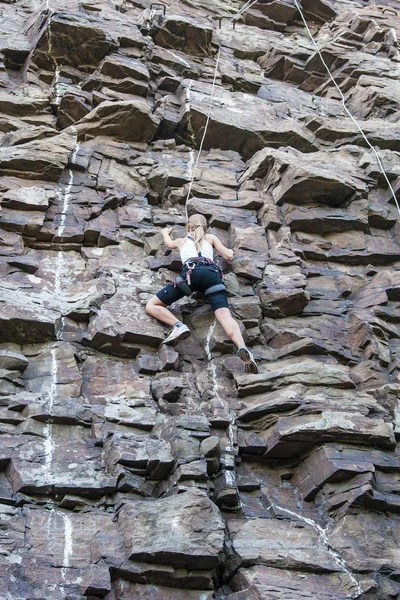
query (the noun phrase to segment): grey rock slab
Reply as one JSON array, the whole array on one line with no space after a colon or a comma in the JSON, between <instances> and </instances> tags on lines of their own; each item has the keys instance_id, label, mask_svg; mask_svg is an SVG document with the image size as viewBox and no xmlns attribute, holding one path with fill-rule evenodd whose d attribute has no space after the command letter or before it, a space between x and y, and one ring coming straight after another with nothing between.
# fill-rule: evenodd
<instances>
[{"instance_id":1,"label":"grey rock slab","mask_svg":"<svg viewBox=\"0 0 400 600\"><path fill-rule=\"evenodd\" d=\"M220 564L224 540L224 526L219 511L204 492L197 489L190 489L186 493L149 502L136 502L122 507L118 515L118 522L123 534L125 547L130 559L196 569L210 569L215 568Z\"/></svg>"},{"instance_id":2,"label":"grey rock slab","mask_svg":"<svg viewBox=\"0 0 400 600\"><path fill-rule=\"evenodd\" d=\"M22 183L21 180L14 180L10 185L9 189L3 195L1 202L2 207L8 207L6 208L28 211L38 211L45 212L47 209L51 200L54 200L56 192L52 189L48 189L48 184L44 183L41 185L27 185Z\"/></svg>"},{"instance_id":3,"label":"grey rock slab","mask_svg":"<svg viewBox=\"0 0 400 600\"><path fill-rule=\"evenodd\" d=\"M344 448L331 445L326 445L316 449L296 470L294 480L304 499L308 501L313 499L318 492L326 482L333 482L348 478L359 473L374 472L375 468L372 462L372 456L368 459L366 453L360 452L355 449L353 453L351 448Z\"/></svg>"},{"instance_id":4,"label":"grey rock slab","mask_svg":"<svg viewBox=\"0 0 400 600\"><path fill-rule=\"evenodd\" d=\"M121 288L112 298L104 302L98 314L90 320L87 339L91 346L103 352L124 356L137 356L143 344L157 348L164 338L164 331L159 324L145 313L144 307L139 305L136 296Z\"/></svg>"},{"instance_id":5,"label":"grey rock slab","mask_svg":"<svg viewBox=\"0 0 400 600\"><path fill-rule=\"evenodd\" d=\"M271 457L288 457L295 456L301 451L325 441L329 442L333 441L338 442L357 443L385 448L393 449L395 445L393 427L391 423L387 423L380 419L373 419L343 412L326 410L316 415L297 415L293 417L281 417L275 425L260 434L267 445L267 455Z\"/></svg>"},{"instance_id":6,"label":"grey rock slab","mask_svg":"<svg viewBox=\"0 0 400 600\"><path fill-rule=\"evenodd\" d=\"M137 435L125 433L114 433L113 435L109 435L105 442L104 449L105 461L109 470L113 475L119 472L117 465L128 467L130 472L141 476L153 479L164 479L168 474L173 464L174 460L170 450L170 445L165 441Z\"/></svg>"},{"instance_id":7,"label":"grey rock slab","mask_svg":"<svg viewBox=\"0 0 400 600\"><path fill-rule=\"evenodd\" d=\"M292 231L304 231L308 232L317 231L321 233L329 233L347 230L358 230L367 231L369 223L369 208L366 201L352 202L350 206L343 209L334 209L328 210L317 207L300 207L294 210L291 205L288 210L284 212L284 219L286 224L290 227Z\"/></svg>"},{"instance_id":8,"label":"grey rock slab","mask_svg":"<svg viewBox=\"0 0 400 600\"><path fill-rule=\"evenodd\" d=\"M322 574L304 573L300 571L274 568L260 566L256 566L247 569L241 568L233 579L230 586L237 592L228 596L228 600L275 600L280 597L286 600L331 600L349 600L357 591L356 581L348 573L328 574Z\"/></svg>"},{"instance_id":9,"label":"grey rock slab","mask_svg":"<svg viewBox=\"0 0 400 600\"><path fill-rule=\"evenodd\" d=\"M24 252L24 246L23 241L20 235L0 229L0 256L13 256L11 257L21 256Z\"/></svg>"},{"instance_id":10,"label":"grey rock slab","mask_svg":"<svg viewBox=\"0 0 400 600\"><path fill-rule=\"evenodd\" d=\"M272 399L262 402L255 402L244 408L239 412L237 417L239 421L246 423L256 420L265 415L271 413L291 411L302 405L302 398L295 393L292 395L290 394L286 397L279 393L279 395L276 399Z\"/></svg>"},{"instance_id":11,"label":"grey rock slab","mask_svg":"<svg viewBox=\"0 0 400 600\"><path fill-rule=\"evenodd\" d=\"M56 338L56 332L61 322L61 314L55 300L51 302L47 299L45 300L36 294L29 294L14 288L0 286L0 299L2 303L3 310L0 319L0 326L1 330L0 341L4 342L31 343L36 343Z\"/></svg>"},{"instance_id":12,"label":"grey rock slab","mask_svg":"<svg viewBox=\"0 0 400 600\"><path fill-rule=\"evenodd\" d=\"M302 7L304 11L305 17L313 21L320 22L324 23L336 17L339 14L335 8L334 3L328 0L304 0L302 3Z\"/></svg>"},{"instance_id":13,"label":"grey rock slab","mask_svg":"<svg viewBox=\"0 0 400 600\"><path fill-rule=\"evenodd\" d=\"M310 524L281 520L260 518L249 520L236 519L228 522L228 529L232 544L233 556L228 559L229 571L234 572L237 568L253 566L259 564L267 566L314 572L341 571L340 567L319 533Z\"/></svg>"},{"instance_id":14,"label":"grey rock slab","mask_svg":"<svg viewBox=\"0 0 400 600\"><path fill-rule=\"evenodd\" d=\"M267 148L262 149L249 161L247 169L239 180L241 182L248 178L262 178L264 191L271 193L276 204L280 205L286 202L297 204L313 202L319 202L335 206L339 206L355 192L363 192L367 190L364 171L358 167L359 157L357 153L344 150L317 152L306 154L298 152L298 145L296 151L289 147L286 151Z\"/></svg>"},{"instance_id":15,"label":"grey rock slab","mask_svg":"<svg viewBox=\"0 0 400 600\"><path fill-rule=\"evenodd\" d=\"M154 404L150 392L150 382L149 378L138 375L136 371L134 362L129 360L124 360L112 359L99 355L87 357L82 367L82 387L81 391L82 395L90 404L97 405L102 405L107 413L113 412L112 407L118 407L120 401L125 402L133 409L134 401L139 401L142 406L150 402ZM119 412L118 417L122 416Z\"/></svg>"},{"instance_id":16,"label":"grey rock slab","mask_svg":"<svg viewBox=\"0 0 400 600\"><path fill-rule=\"evenodd\" d=\"M166 17L162 21L160 29L154 34L154 40L157 45L167 48L171 48L185 52L191 55L200 56L207 56L211 50L211 44L213 33L213 29L206 24L200 22L196 19L168 13Z\"/></svg>"},{"instance_id":17,"label":"grey rock slab","mask_svg":"<svg viewBox=\"0 0 400 600\"><path fill-rule=\"evenodd\" d=\"M132 583L121 579L116 581L116 589L119 600L213 600L213 592L205 590L179 589L171 587L165 587L162 585Z\"/></svg>"},{"instance_id":18,"label":"grey rock slab","mask_svg":"<svg viewBox=\"0 0 400 600\"><path fill-rule=\"evenodd\" d=\"M62 133L58 135L40 140L30 142L12 147L0 148L0 175L4 175L14 177L19 177L25 179L38 179L48 181L57 181L67 164L69 156L73 150L76 140L74 135L67 133Z\"/></svg>"},{"instance_id":19,"label":"grey rock slab","mask_svg":"<svg viewBox=\"0 0 400 600\"><path fill-rule=\"evenodd\" d=\"M400 558L398 552L400 529L400 517L396 515L388 515L362 510L354 514L348 514L335 526L329 538L330 545L343 557L350 569L355 571L378 570L384 566L391 571L398 571ZM377 533L373 536L367 535L371 528ZM384 537L386 541L383 545L379 541Z\"/></svg>"},{"instance_id":20,"label":"grey rock slab","mask_svg":"<svg viewBox=\"0 0 400 600\"><path fill-rule=\"evenodd\" d=\"M169 402L175 402L180 398L181 392L185 389L186 385L183 377L163 377L152 381L151 388L152 393L156 400L166 400Z\"/></svg>"},{"instance_id":21,"label":"grey rock slab","mask_svg":"<svg viewBox=\"0 0 400 600\"><path fill-rule=\"evenodd\" d=\"M21 372L25 370L29 363L28 358L24 355L20 353L15 351L9 350L0 346L0 368L5 369L16 369Z\"/></svg>"},{"instance_id":22,"label":"grey rock slab","mask_svg":"<svg viewBox=\"0 0 400 600\"><path fill-rule=\"evenodd\" d=\"M33 88L28 88L25 94L2 89L0 93L0 113L13 117L25 117L29 115L41 114L49 112L49 101L47 96L46 96L38 90Z\"/></svg>"},{"instance_id":23,"label":"grey rock slab","mask_svg":"<svg viewBox=\"0 0 400 600\"><path fill-rule=\"evenodd\" d=\"M236 376L239 397L243 397L254 394L272 390L287 385L298 383L302 383L308 385L319 385L336 386L342 388L353 388L356 386L349 376L350 369L339 364L332 364L309 359L304 357L300 359L290 359L269 364L263 370L264 372L258 375Z\"/></svg>"},{"instance_id":24,"label":"grey rock slab","mask_svg":"<svg viewBox=\"0 0 400 600\"><path fill-rule=\"evenodd\" d=\"M159 118L151 113L151 108L144 100L127 100L114 102L107 101L103 102L82 119L75 124L76 129L80 138L95 136L109 136L121 140L129 142L148 142L152 140L156 132L159 122Z\"/></svg>"},{"instance_id":25,"label":"grey rock slab","mask_svg":"<svg viewBox=\"0 0 400 600\"><path fill-rule=\"evenodd\" d=\"M121 55L114 54L106 57L101 65L99 69L100 73L115 79L121 80L131 76L134 79L148 81L150 76L147 67L139 60L137 60Z\"/></svg>"},{"instance_id":26,"label":"grey rock slab","mask_svg":"<svg viewBox=\"0 0 400 600\"><path fill-rule=\"evenodd\" d=\"M109 476L101 463L101 450L93 445L89 436L89 430L77 425L62 425L49 423L41 426L31 443L20 441L21 446L13 452L8 477L13 487L14 492L28 493L46 493L53 491L58 494L72 493L87 496L97 497L115 492L117 483L116 477Z\"/></svg>"},{"instance_id":27,"label":"grey rock slab","mask_svg":"<svg viewBox=\"0 0 400 600\"><path fill-rule=\"evenodd\" d=\"M256 152L265 146L294 146L305 152L311 152L317 149L313 135L294 120L289 117L280 118L276 116L275 110L261 99L242 92L229 92L218 86L215 91L215 95L209 124L204 142L204 149L217 148L224 150L234 150L240 153L244 160L248 159ZM212 85L194 82L191 86L189 81L184 80L176 93L182 107L180 122L176 132L180 136L193 137L199 145L208 113L209 97Z\"/></svg>"},{"instance_id":28,"label":"grey rock slab","mask_svg":"<svg viewBox=\"0 0 400 600\"><path fill-rule=\"evenodd\" d=\"M84 71L93 71L101 61L109 52L117 47L117 42L102 28L101 23L96 19L91 19L83 15L59 11L61 12L52 12L43 24L43 14L34 15L31 21L28 35L34 48L31 58L32 62L40 68L47 69L55 69L57 65L66 65L82 69Z\"/></svg>"}]
</instances>

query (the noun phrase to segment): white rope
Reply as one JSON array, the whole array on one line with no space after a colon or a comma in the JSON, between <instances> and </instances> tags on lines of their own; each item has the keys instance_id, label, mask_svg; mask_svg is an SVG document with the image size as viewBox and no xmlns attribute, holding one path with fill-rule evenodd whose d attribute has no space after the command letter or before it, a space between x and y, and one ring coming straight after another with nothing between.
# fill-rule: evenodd
<instances>
[{"instance_id":1,"label":"white rope","mask_svg":"<svg viewBox=\"0 0 400 600\"><path fill-rule=\"evenodd\" d=\"M328 73L331 80L339 93L341 97L344 110L349 116L356 126L365 141L374 154L376 158L379 167L387 183L396 204L399 213L400 215L400 207L394 190L389 180L379 156L376 150L369 141L363 130L355 118L346 106L344 94L336 82L330 70L323 57L319 47L315 41L308 26L301 8L297 0L293 0L300 14L310 38L313 44L316 49L323 64Z\"/></svg>"},{"instance_id":2,"label":"white rope","mask_svg":"<svg viewBox=\"0 0 400 600\"><path fill-rule=\"evenodd\" d=\"M239 10L237 14L232 17L232 19L234 19L241 15L249 9L255 4L259 1L257 0L253 0L251 3L251 0L248 0L244 6Z\"/></svg>"},{"instance_id":3,"label":"white rope","mask_svg":"<svg viewBox=\"0 0 400 600\"><path fill-rule=\"evenodd\" d=\"M188 220L187 204L192 188L194 180L202 149L211 116L211 112L212 108L215 90L215 86L217 75L220 57L221 47L219 47L217 55L212 86L208 111L206 122L203 133L198 152L196 161L193 170L192 174L192 178L190 182L188 191L185 203L186 220Z\"/></svg>"},{"instance_id":4,"label":"white rope","mask_svg":"<svg viewBox=\"0 0 400 600\"><path fill-rule=\"evenodd\" d=\"M206 122L204 129L195 164L193 169L192 176L189 187L185 202L185 208L186 220L188 220L188 214L187 205L191 192L194 180L202 149L211 116L211 112L212 108L215 90L215 85L216 81L219 62L220 59L221 45L218 50L217 56L210 99L207 117ZM248 0L237 13L231 17L232 20L243 14L247 10L253 6L259 0Z\"/></svg>"}]
</instances>

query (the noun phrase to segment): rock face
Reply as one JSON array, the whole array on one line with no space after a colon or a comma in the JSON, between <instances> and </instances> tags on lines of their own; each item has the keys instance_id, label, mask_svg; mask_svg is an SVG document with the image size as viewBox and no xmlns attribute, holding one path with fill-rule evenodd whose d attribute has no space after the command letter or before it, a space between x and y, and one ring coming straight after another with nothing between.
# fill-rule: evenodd
<instances>
[{"instance_id":1,"label":"rock face","mask_svg":"<svg viewBox=\"0 0 400 600\"><path fill-rule=\"evenodd\" d=\"M241 16L239 0L155 3L123 0L38 1L2 0L0 24L0 600L110 600L385 600L399 598L400 484L400 251L399 214L377 155L396 194L400 189L399 47L400 23L398 0L271 0L250 4ZM231 309L258 361L260 374L249 376L203 297L184 299L171 310L190 327L192 336L174 348L162 345L167 328L145 314L146 302L180 270L179 253L165 249L160 231L168 225L176 238L184 234L186 212L206 215L212 232L235 251L231 264L220 260ZM343 108L342 100L304 26L297 3L352 114L359 120L374 152Z\"/></svg>"}]
</instances>

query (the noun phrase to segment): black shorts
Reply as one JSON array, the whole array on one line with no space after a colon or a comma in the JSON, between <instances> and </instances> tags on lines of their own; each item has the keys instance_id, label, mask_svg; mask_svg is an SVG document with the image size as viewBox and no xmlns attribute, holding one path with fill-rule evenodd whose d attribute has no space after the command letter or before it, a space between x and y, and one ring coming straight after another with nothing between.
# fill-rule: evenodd
<instances>
[{"instance_id":1,"label":"black shorts","mask_svg":"<svg viewBox=\"0 0 400 600\"><path fill-rule=\"evenodd\" d=\"M214 265L196 266L191 273L191 281L190 288L193 292L198 291L203 293L212 286L222 283L221 271ZM185 296L184 292L176 285L171 282L159 291L156 295L165 305L170 305ZM220 308L228 308L228 304L226 291L221 291L209 295L205 298L209 301L214 312ZM183 267L181 274L182 278L186 278L187 271L187 267Z\"/></svg>"}]
</instances>

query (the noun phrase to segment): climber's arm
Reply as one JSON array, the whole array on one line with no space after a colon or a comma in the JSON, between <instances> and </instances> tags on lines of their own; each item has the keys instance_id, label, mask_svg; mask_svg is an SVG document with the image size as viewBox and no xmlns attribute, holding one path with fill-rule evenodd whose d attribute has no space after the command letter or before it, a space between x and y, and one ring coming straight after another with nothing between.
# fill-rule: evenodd
<instances>
[{"instance_id":1,"label":"climber's arm","mask_svg":"<svg viewBox=\"0 0 400 600\"><path fill-rule=\"evenodd\" d=\"M213 235L214 234L209 234L206 239L211 238L212 238L212 242L210 239L210 241L215 249L224 259L228 261L232 261L234 254L233 250L228 248L224 246L217 236Z\"/></svg>"},{"instance_id":2,"label":"climber's arm","mask_svg":"<svg viewBox=\"0 0 400 600\"><path fill-rule=\"evenodd\" d=\"M184 240L183 238L178 238L177 240L173 240L170 236L172 230L173 229L169 227L165 227L162 231L162 234L165 245L170 249L176 249L181 247Z\"/></svg>"}]
</instances>

